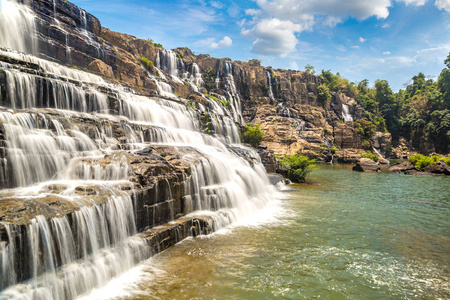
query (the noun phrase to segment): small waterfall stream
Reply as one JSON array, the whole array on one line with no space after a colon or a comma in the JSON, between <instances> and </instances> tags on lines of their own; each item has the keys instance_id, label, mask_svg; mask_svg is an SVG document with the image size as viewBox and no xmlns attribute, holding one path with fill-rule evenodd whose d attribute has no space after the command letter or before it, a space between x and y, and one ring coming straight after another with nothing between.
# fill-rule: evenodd
<instances>
[{"instance_id":1,"label":"small waterfall stream","mask_svg":"<svg viewBox=\"0 0 450 300\"><path fill-rule=\"evenodd\" d=\"M210 217L216 230L263 208L272 200L274 192L257 153L240 145L238 129L233 121L242 122L240 98L235 88L231 62L224 62L224 78L232 113L211 100L208 108L199 105L197 110L185 105L187 100L175 97L169 84L155 78L161 98L144 97L127 88L106 82L100 77L12 50L0 50L1 55L28 63L37 68L15 67L7 63L0 63L0 75L3 73L7 94L0 94L0 129L3 147L0 157L0 203L8 204L11 210L23 215L22 220L13 220L3 217L0 222L0 299L73 299L105 284L150 256L149 242L141 232L184 215ZM36 49L26 39L34 30L34 17L31 10L14 2L2 0L0 15L0 45L31 53ZM172 50L161 50L156 65L178 81L181 69L189 73L184 77L198 88L203 84L199 67L193 63L190 71L178 61ZM151 174L141 172L140 162L146 159L158 161ZM214 131L209 134L202 129L202 114L207 111ZM162 165L162 155L169 151L173 165ZM152 191L146 198L145 210L138 206L147 191ZM86 27L85 15L81 13L84 31ZM154 178L155 182L145 182L146 178ZM179 168L181 173L173 173L172 169ZM167 211L170 216L163 216L163 211ZM157 155L154 149L163 149Z\"/></svg>"},{"instance_id":2,"label":"small waterfall stream","mask_svg":"<svg viewBox=\"0 0 450 300\"><path fill-rule=\"evenodd\" d=\"M353 122L353 117L350 115L349 110L349 106L345 104L342 104L342 118L343 118L345 122Z\"/></svg>"}]
</instances>

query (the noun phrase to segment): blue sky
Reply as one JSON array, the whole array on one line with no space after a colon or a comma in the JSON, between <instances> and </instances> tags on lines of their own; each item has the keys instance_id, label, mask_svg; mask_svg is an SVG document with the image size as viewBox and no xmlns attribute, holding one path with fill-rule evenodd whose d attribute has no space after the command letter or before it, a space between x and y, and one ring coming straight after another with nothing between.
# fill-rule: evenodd
<instances>
[{"instance_id":1,"label":"blue sky","mask_svg":"<svg viewBox=\"0 0 450 300\"><path fill-rule=\"evenodd\" d=\"M214 57L228 57L234 60L246 61L252 58L260 59L263 65L277 68L303 70L306 64L312 64L318 73L323 69L339 72L343 77L355 82L368 78L372 86L376 79L385 79L389 81L393 90L398 90L420 71L435 79L444 67L443 61L450 51L450 0L252 0L233 1L229 0L147 0L137 1L107 0L77 0L71 1L100 19L102 26L141 38L150 38L167 48L188 47L196 54L206 53Z\"/></svg>"}]
</instances>

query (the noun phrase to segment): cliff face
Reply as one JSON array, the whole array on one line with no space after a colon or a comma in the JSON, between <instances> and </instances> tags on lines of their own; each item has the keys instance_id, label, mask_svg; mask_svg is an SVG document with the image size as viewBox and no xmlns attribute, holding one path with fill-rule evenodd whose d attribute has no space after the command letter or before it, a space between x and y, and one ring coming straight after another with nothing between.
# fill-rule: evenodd
<instances>
[{"instance_id":1,"label":"cliff face","mask_svg":"<svg viewBox=\"0 0 450 300\"><path fill-rule=\"evenodd\" d=\"M363 109L352 99L340 94L332 93L332 100L324 105L318 101L317 87L324 83L320 77L305 72L275 69L260 66L257 61L244 62L213 58L208 55L195 55L187 48L180 48L169 51L158 48L149 42L126 34L118 33L102 27L98 19L69 2L61 0L33 0L32 5L40 20L37 27L39 56L53 60L59 63L84 69L125 85L144 95L165 95L152 76L169 85L162 89L189 101L205 104L205 93L230 102L228 109L238 123L258 123L266 134L263 145L277 155L290 154L301 152L313 157L328 161L334 158L329 150L333 144L340 149L334 157L342 161L352 161L360 155L362 143L361 138L356 132L353 120L365 118ZM390 136L383 136L385 146L376 148L384 155L389 155L390 143ZM149 59L160 71L151 67L145 70L142 65L141 58ZM372 144L376 146L380 144L374 140Z\"/></svg>"}]
</instances>

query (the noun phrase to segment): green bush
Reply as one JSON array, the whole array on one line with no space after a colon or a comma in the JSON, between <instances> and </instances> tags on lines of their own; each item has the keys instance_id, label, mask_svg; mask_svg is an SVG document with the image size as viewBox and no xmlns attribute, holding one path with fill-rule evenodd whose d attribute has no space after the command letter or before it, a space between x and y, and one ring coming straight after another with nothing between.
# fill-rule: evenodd
<instances>
[{"instance_id":1,"label":"green bush","mask_svg":"<svg viewBox=\"0 0 450 300\"><path fill-rule=\"evenodd\" d=\"M147 41L153 46L159 48L163 48L163 46L159 43L155 43L152 39L148 38Z\"/></svg>"},{"instance_id":2,"label":"green bush","mask_svg":"<svg viewBox=\"0 0 450 300\"><path fill-rule=\"evenodd\" d=\"M317 98L319 102L322 106L326 106L329 102L332 97L330 93L329 92L329 88L324 85L320 85L317 89Z\"/></svg>"},{"instance_id":3,"label":"green bush","mask_svg":"<svg viewBox=\"0 0 450 300\"><path fill-rule=\"evenodd\" d=\"M450 157L429 156L427 156L420 154L416 154L411 156L408 160L415 165L418 169L422 170L426 168L428 166L440 160L444 161L448 166L450 162Z\"/></svg>"},{"instance_id":4,"label":"green bush","mask_svg":"<svg viewBox=\"0 0 450 300\"><path fill-rule=\"evenodd\" d=\"M369 141L368 140L364 140L362 146L363 149L366 150L371 150L372 148L372 147Z\"/></svg>"},{"instance_id":5,"label":"green bush","mask_svg":"<svg viewBox=\"0 0 450 300\"><path fill-rule=\"evenodd\" d=\"M316 160L311 160L307 157L302 155L286 155L279 161L283 171L286 173L286 177L293 182L300 183L305 182L307 176L313 171L317 168L315 164Z\"/></svg>"},{"instance_id":6,"label":"green bush","mask_svg":"<svg viewBox=\"0 0 450 300\"><path fill-rule=\"evenodd\" d=\"M340 150L336 147L334 146L330 148L330 152L333 154L334 154L338 151Z\"/></svg>"},{"instance_id":7,"label":"green bush","mask_svg":"<svg viewBox=\"0 0 450 300\"><path fill-rule=\"evenodd\" d=\"M359 119L355 121L356 128L356 132L361 135L364 139L368 140L369 139L375 134L376 126L370 121L368 121L363 119Z\"/></svg>"},{"instance_id":8,"label":"green bush","mask_svg":"<svg viewBox=\"0 0 450 300\"><path fill-rule=\"evenodd\" d=\"M153 62L145 57L142 57L141 60L142 65L148 70L153 72L154 66Z\"/></svg>"},{"instance_id":9,"label":"green bush","mask_svg":"<svg viewBox=\"0 0 450 300\"><path fill-rule=\"evenodd\" d=\"M448 165L450 166L450 157L445 157L441 159L443 161Z\"/></svg>"},{"instance_id":10,"label":"green bush","mask_svg":"<svg viewBox=\"0 0 450 300\"><path fill-rule=\"evenodd\" d=\"M377 155L370 152L365 152L367 153L361 154L361 157L366 158L368 158L374 161L375 162L376 162L380 159L379 158Z\"/></svg>"},{"instance_id":11,"label":"green bush","mask_svg":"<svg viewBox=\"0 0 450 300\"><path fill-rule=\"evenodd\" d=\"M251 144L255 148L259 146L263 139L265 135L263 131L260 128L260 124L256 124L255 127L249 124L245 127L244 138L244 142Z\"/></svg>"}]
</instances>

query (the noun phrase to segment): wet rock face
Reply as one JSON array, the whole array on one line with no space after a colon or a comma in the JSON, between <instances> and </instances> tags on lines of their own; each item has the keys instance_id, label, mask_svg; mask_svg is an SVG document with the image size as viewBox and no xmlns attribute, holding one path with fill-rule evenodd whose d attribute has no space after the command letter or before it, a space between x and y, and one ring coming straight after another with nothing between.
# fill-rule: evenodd
<instances>
[{"instance_id":1,"label":"wet rock face","mask_svg":"<svg viewBox=\"0 0 450 300\"><path fill-rule=\"evenodd\" d=\"M207 55L195 55L187 48L174 49L179 59L188 68L194 63L198 64L205 84L201 91L223 95L227 84L224 78L230 70L224 68L226 62L232 64L231 72L237 92L241 98L243 114L246 122L268 124L262 127L268 137L266 146L277 154L305 152L310 156L325 160L329 157L318 152L318 146L328 143L324 137L340 148L354 149L361 147L360 138L355 133L350 124L341 125L343 109L343 104L347 105L354 120L364 118L364 112L354 99L334 93L330 103L324 107L317 101L317 87L324 83L321 77L305 72L289 70L275 70L270 67L263 67L253 61L245 62L214 58ZM154 95L156 87L153 81L149 80L147 72L141 66L140 58L144 57L156 64L159 49L145 40L136 38L130 35L115 32L102 27L98 19L67 1L34 0L32 4L34 10L40 18L38 29L41 56L55 60L63 64L85 68L108 79L116 80L139 91L145 95ZM168 81L177 95L202 103L205 100L187 86L173 81L169 77ZM291 126L286 126L291 118L298 119L309 132L303 137L287 137L287 131L297 131ZM279 119L273 119L269 114L264 117L259 114L260 107L265 104L276 106ZM390 148L389 141L378 139L380 147L380 152L387 155ZM282 137L278 139L270 138L274 130L279 130ZM217 75L221 79L216 83ZM324 134L325 127L329 134ZM287 118L286 122L280 118Z\"/></svg>"},{"instance_id":2,"label":"wet rock face","mask_svg":"<svg viewBox=\"0 0 450 300\"><path fill-rule=\"evenodd\" d=\"M74 65L83 68L87 68L89 64L96 59L100 59L111 66L115 65L115 55L110 46L106 44L99 38L101 35L101 26L100 22L97 18L81 9L68 1L60 0L33 0L31 6L38 17L37 23L39 55L43 57L63 64Z\"/></svg>"}]
</instances>

